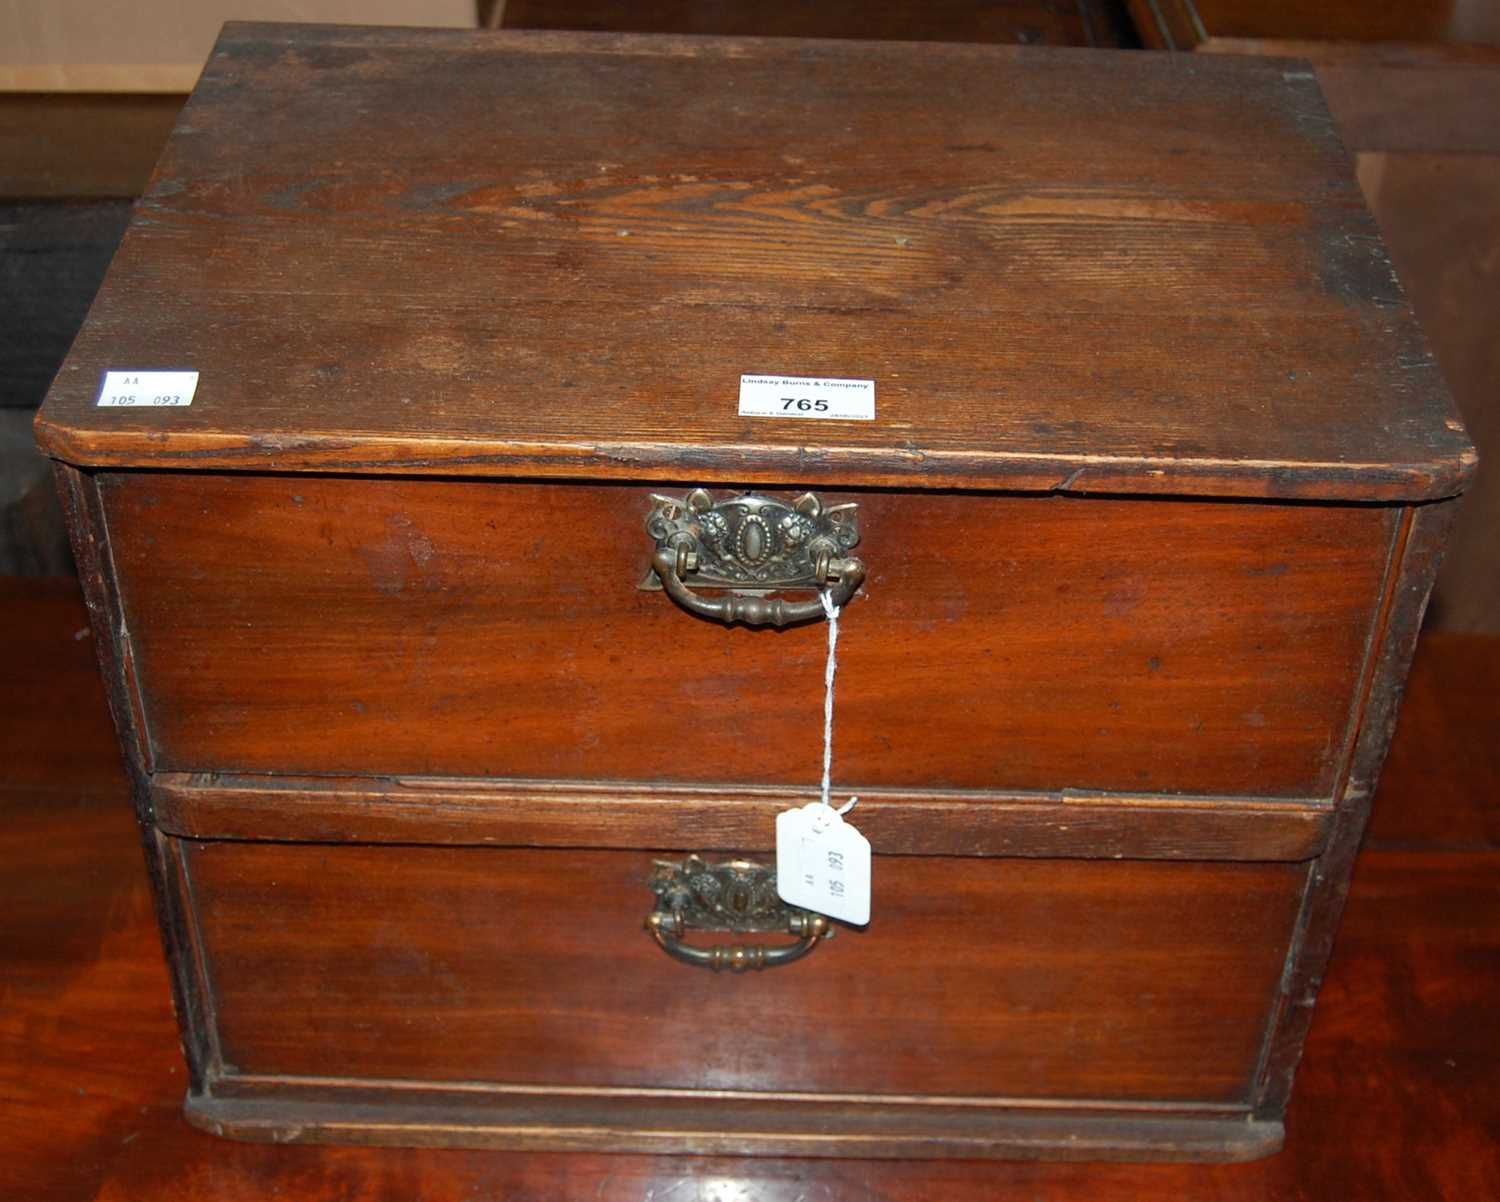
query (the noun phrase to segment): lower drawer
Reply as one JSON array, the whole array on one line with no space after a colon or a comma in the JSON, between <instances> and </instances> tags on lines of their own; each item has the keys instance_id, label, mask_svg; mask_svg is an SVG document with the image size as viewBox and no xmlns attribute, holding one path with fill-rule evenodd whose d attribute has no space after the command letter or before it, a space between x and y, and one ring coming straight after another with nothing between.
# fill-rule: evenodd
<instances>
[{"instance_id":1,"label":"lower drawer","mask_svg":"<svg viewBox=\"0 0 1500 1202\"><path fill-rule=\"evenodd\" d=\"M668 958L642 929L655 900L647 885L657 854L637 851L285 844L167 839L189 902L187 922L214 1030L207 1038L221 1079L280 1078L638 1089L1211 1105L1220 1110L1248 1106L1308 870L1306 863L1202 863L883 856L876 860L873 922L865 930L843 928L800 961L758 973L718 975Z\"/></svg>"}]
</instances>

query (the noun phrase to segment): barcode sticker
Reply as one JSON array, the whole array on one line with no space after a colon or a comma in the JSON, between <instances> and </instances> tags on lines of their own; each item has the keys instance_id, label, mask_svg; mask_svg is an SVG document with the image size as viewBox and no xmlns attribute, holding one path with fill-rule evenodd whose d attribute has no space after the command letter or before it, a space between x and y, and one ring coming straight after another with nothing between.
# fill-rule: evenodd
<instances>
[{"instance_id":1,"label":"barcode sticker","mask_svg":"<svg viewBox=\"0 0 1500 1202\"><path fill-rule=\"evenodd\" d=\"M745 374L740 377L739 410L741 416L851 420L873 420L875 416L875 384L873 380L855 379L794 377L772 374Z\"/></svg>"},{"instance_id":2,"label":"barcode sticker","mask_svg":"<svg viewBox=\"0 0 1500 1202\"><path fill-rule=\"evenodd\" d=\"M786 903L858 925L869 923L871 906L871 848L868 840L831 807L817 802L779 813L776 820L777 893Z\"/></svg>"},{"instance_id":3,"label":"barcode sticker","mask_svg":"<svg viewBox=\"0 0 1500 1202\"><path fill-rule=\"evenodd\" d=\"M199 378L198 371L107 371L96 402L98 407L168 407L187 406L191 404Z\"/></svg>"}]
</instances>

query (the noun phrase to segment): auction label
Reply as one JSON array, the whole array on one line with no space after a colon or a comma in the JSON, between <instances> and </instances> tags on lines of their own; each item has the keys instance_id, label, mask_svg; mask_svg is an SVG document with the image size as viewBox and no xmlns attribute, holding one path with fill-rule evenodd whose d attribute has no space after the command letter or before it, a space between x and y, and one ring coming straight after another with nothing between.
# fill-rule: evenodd
<instances>
[{"instance_id":1,"label":"auction label","mask_svg":"<svg viewBox=\"0 0 1500 1202\"><path fill-rule=\"evenodd\" d=\"M875 381L864 379L817 378L763 374L743 374L740 379L739 414L743 416L850 420L873 420L875 416Z\"/></svg>"}]
</instances>

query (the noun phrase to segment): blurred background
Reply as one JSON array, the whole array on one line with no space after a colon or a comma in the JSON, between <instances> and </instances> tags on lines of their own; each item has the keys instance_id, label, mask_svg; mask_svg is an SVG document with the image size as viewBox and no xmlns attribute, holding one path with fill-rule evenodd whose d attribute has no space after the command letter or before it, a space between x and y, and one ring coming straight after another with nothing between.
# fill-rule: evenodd
<instances>
[{"instance_id":1,"label":"blurred background","mask_svg":"<svg viewBox=\"0 0 1500 1202\"><path fill-rule=\"evenodd\" d=\"M230 19L711 34L960 41L1185 54L1294 55L1311 59L1400 274L1481 455L1481 467L1458 522L1429 616L1429 628L1500 634L1500 540L1491 535L1500 509L1500 358L1500 0L988 0L414 0L145 0L104 6L88 0L0 1L0 575L60 575L72 567L47 465L33 449L29 424L92 299L159 151L223 21Z\"/></svg>"}]
</instances>

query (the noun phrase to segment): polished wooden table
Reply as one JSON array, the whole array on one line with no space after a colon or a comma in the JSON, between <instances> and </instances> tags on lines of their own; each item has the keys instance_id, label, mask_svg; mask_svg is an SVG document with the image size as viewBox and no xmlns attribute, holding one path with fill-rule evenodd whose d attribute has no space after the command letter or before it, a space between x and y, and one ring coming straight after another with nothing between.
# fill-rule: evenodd
<instances>
[{"instance_id":1,"label":"polished wooden table","mask_svg":"<svg viewBox=\"0 0 1500 1202\"><path fill-rule=\"evenodd\" d=\"M1500 639L1435 634L1424 639L1290 1110L1286 1151L1259 1163L1219 1166L765 1160L264 1146L219 1140L189 1128L179 1115L184 1078L137 837L115 753L84 613L73 582L0 579L0 1199L14 1199L366 1200L657 1200L661 1202L827 1202L831 1200L1124 1199L1484 1199L1500 1191Z\"/></svg>"}]
</instances>

